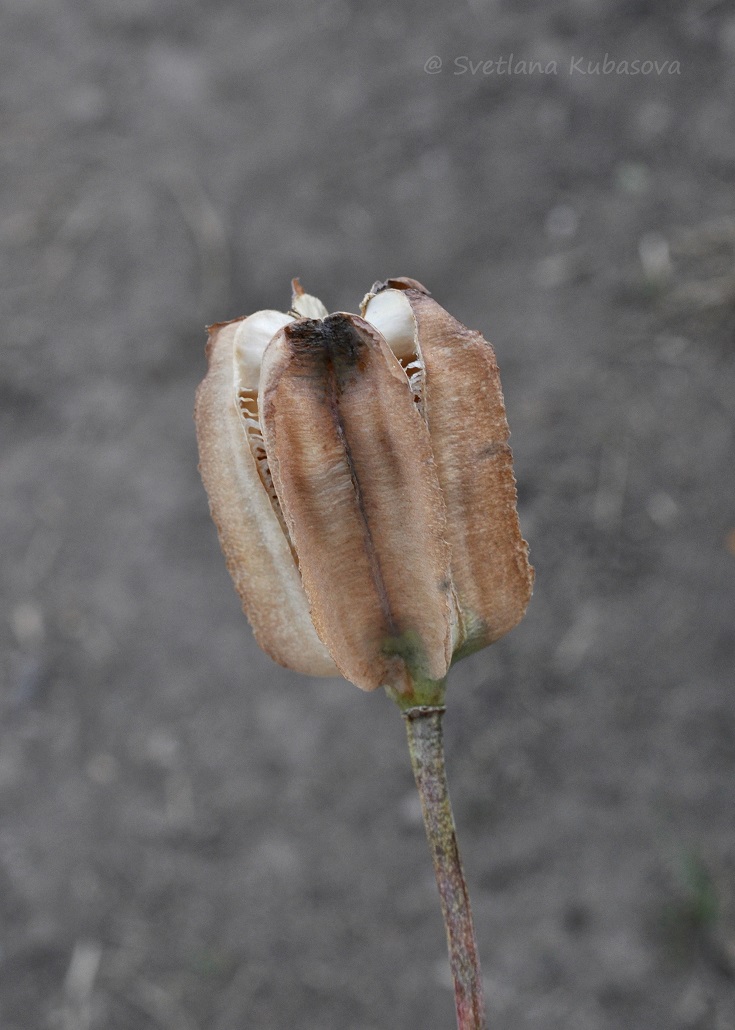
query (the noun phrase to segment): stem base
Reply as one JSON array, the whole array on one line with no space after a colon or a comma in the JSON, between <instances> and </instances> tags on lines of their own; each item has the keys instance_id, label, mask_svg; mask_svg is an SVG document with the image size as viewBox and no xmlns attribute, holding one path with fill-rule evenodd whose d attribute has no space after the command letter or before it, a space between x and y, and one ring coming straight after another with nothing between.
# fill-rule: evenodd
<instances>
[{"instance_id":1,"label":"stem base","mask_svg":"<svg viewBox=\"0 0 735 1030\"><path fill-rule=\"evenodd\" d=\"M406 709L403 713L405 719L412 766L421 802L424 823L431 852L447 935L450 964L454 985L458 1030L487 1030L482 979L468 893L460 859L445 772L442 725L443 707L425 705Z\"/></svg>"}]
</instances>

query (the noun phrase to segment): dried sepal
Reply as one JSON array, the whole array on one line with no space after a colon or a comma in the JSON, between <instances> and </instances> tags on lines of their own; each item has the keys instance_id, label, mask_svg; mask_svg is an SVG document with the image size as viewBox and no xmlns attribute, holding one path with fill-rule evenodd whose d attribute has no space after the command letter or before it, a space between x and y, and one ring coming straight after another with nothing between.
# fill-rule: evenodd
<instances>
[{"instance_id":1,"label":"dried sepal","mask_svg":"<svg viewBox=\"0 0 735 1030\"><path fill-rule=\"evenodd\" d=\"M227 565L259 645L276 661L296 671L319 676L337 675L336 667L313 627L307 601L290 544L284 531L259 431L258 390L260 358L272 334L292 319L277 312L259 312L247 318L211 326L207 349L208 371L197 392L195 417L200 458L200 470Z\"/></svg>"},{"instance_id":2,"label":"dried sepal","mask_svg":"<svg viewBox=\"0 0 735 1030\"><path fill-rule=\"evenodd\" d=\"M533 571L528 561L528 547L521 535L516 505L517 497L504 401L493 347L477 332L467 329L440 306L417 281L405 279L393 279L375 286L363 303L363 316L384 334L389 346L405 352L412 332L417 359L423 373L421 405L428 425L438 476L446 506L453 583L459 606L459 633L455 645L455 659L490 644L513 628L524 615L533 588Z\"/></svg>"},{"instance_id":3,"label":"dried sepal","mask_svg":"<svg viewBox=\"0 0 735 1030\"><path fill-rule=\"evenodd\" d=\"M450 663L453 614L445 511L426 425L415 404L406 375L380 335L358 316L339 313L322 320L294 321L278 333L266 350L261 373L263 431L273 479L295 549L314 624L344 676L365 690L386 686L400 696L435 698Z\"/></svg>"}]
</instances>

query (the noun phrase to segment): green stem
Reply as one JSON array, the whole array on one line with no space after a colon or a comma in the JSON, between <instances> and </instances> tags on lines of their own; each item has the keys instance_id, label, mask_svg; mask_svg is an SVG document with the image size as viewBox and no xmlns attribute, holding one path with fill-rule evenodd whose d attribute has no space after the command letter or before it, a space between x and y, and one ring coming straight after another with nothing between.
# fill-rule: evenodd
<instances>
[{"instance_id":1,"label":"green stem","mask_svg":"<svg viewBox=\"0 0 735 1030\"><path fill-rule=\"evenodd\" d=\"M445 771L442 728L443 706L419 706L404 710L412 766L421 802L425 828L431 851L446 929L451 971L454 985L458 1030L487 1030L482 979L468 893L459 854Z\"/></svg>"}]
</instances>

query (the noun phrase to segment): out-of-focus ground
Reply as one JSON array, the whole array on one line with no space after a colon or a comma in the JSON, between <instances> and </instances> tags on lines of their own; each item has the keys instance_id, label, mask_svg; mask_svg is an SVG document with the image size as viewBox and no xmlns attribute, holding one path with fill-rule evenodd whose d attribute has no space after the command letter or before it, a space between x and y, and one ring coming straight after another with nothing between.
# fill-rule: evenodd
<instances>
[{"instance_id":1,"label":"out-of-focus ground","mask_svg":"<svg viewBox=\"0 0 735 1030\"><path fill-rule=\"evenodd\" d=\"M287 303L293 274L334 309L353 309L374 279L403 274L422 280L451 312L495 342L511 421L522 520L538 579L527 618L509 637L454 670L446 722L449 772L495 1030L732 1030L735 1026L735 529L732 420L735 413L735 14L730 3L581 0L423 4L138 0L3 0L0 41L1 457L0 1024L4 1030L435 1029L454 1025L443 932L398 712L387 699L336 681L307 681L274 666L255 646L224 567L196 468L192 394L204 370L204 324ZM461 70L454 58L509 61L558 61L557 74ZM678 72L579 71L607 54L610 61L678 61ZM444 59L441 72L423 71L433 54Z\"/></svg>"}]
</instances>

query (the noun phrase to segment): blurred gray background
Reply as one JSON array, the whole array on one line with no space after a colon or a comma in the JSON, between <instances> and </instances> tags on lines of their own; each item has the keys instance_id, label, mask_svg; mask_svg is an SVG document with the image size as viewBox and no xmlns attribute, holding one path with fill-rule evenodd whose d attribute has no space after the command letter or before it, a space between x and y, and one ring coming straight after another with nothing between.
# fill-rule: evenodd
<instances>
[{"instance_id":1,"label":"blurred gray background","mask_svg":"<svg viewBox=\"0 0 735 1030\"><path fill-rule=\"evenodd\" d=\"M487 983L491 1025L498 1030L735 1028L735 813L733 416L735 412L735 7L726 1L472 0L455 5L311 0L273 5L214 0L2 0L0 41L1 443L0 1026L5 1030L448 1029L455 1021L440 916L399 714L384 696L284 672L257 650L226 572L199 478L192 420L193 392L204 371L204 325L266 307L287 308L294 274L331 309L353 309L376 278L415 276L457 317L494 341L504 380L523 522L538 580L526 620L508 637L454 670L446 722L449 774ZM660 62L635 76L620 61Z\"/></svg>"}]
</instances>

